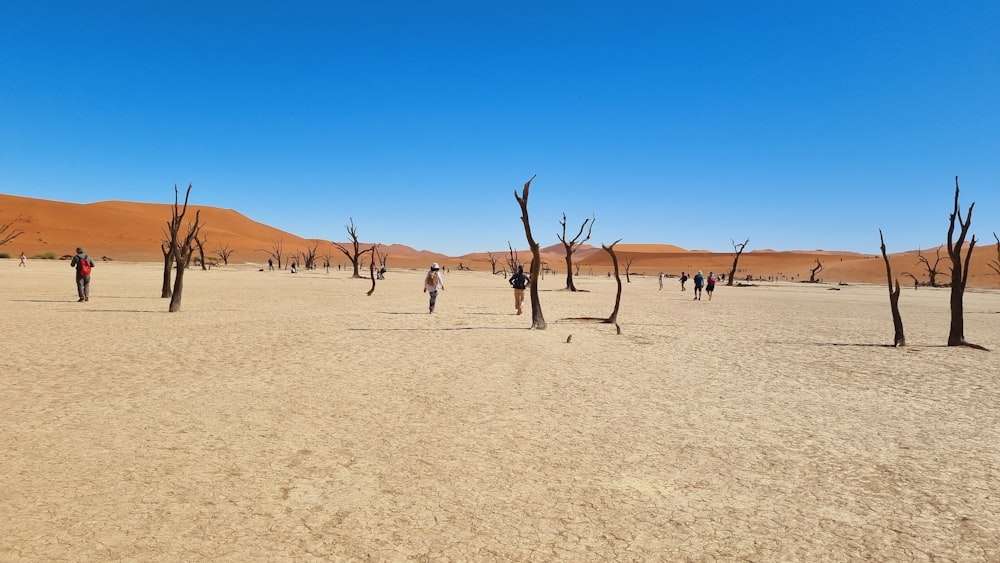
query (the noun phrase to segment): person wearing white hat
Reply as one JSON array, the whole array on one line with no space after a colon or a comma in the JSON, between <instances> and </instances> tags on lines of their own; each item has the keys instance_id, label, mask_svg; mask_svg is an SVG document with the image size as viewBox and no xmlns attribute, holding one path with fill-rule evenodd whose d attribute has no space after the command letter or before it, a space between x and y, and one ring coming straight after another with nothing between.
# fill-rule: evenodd
<instances>
[{"instance_id":1,"label":"person wearing white hat","mask_svg":"<svg viewBox=\"0 0 1000 563\"><path fill-rule=\"evenodd\" d=\"M439 264L435 262L431 266L425 277L424 292L429 294L429 313L433 313L435 309L438 292L444 290L443 280L442 279Z\"/></svg>"}]
</instances>

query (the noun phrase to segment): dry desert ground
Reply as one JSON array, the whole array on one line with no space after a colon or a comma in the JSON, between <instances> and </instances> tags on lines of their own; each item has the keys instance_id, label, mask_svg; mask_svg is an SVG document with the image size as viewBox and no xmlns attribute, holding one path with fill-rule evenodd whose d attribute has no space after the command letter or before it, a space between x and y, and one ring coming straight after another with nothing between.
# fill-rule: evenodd
<instances>
[{"instance_id":1,"label":"dry desert ground","mask_svg":"<svg viewBox=\"0 0 1000 563\"><path fill-rule=\"evenodd\" d=\"M611 326L565 319L611 314L617 284L604 276L578 278L579 294L561 291L565 278L551 275L538 283L548 330L529 331L530 315L513 315L512 292L503 278L479 272L448 272L436 314L427 314L420 270L391 271L368 298L369 283L338 271L262 272L250 264L187 272L182 312L169 314L160 293L162 270L156 263L97 263L90 302L77 304L72 270L62 261L0 261L0 322L3 337L0 460L0 561L684 561L999 561L1000 557L1000 402L997 355L1000 351L1000 292L979 290L966 293L966 337L994 351L947 347L948 290L905 288L900 302L909 346L894 349L886 287L778 283L717 290L713 300L693 301L673 278L662 292L649 276L624 285L618 336Z\"/></svg>"}]
</instances>

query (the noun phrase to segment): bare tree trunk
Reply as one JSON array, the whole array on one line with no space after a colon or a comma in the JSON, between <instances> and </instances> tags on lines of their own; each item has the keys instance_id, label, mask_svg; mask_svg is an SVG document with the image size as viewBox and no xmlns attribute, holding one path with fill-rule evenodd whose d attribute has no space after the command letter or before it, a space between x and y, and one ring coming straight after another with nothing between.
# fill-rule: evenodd
<instances>
[{"instance_id":1,"label":"bare tree trunk","mask_svg":"<svg viewBox=\"0 0 1000 563\"><path fill-rule=\"evenodd\" d=\"M617 287L617 291L614 309L611 315L606 322L614 324L619 334L620 334L620 328L617 322L619 311L622 289L622 284L619 272L619 263L613 247L622 239L617 240L609 246L602 244L602 248L611 255Z\"/></svg>"},{"instance_id":2,"label":"bare tree trunk","mask_svg":"<svg viewBox=\"0 0 1000 563\"><path fill-rule=\"evenodd\" d=\"M811 272L809 282L812 283L816 283L816 274L824 268L820 261L816 258L816 266L809 271Z\"/></svg>"},{"instance_id":3,"label":"bare tree trunk","mask_svg":"<svg viewBox=\"0 0 1000 563\"><path fill-rule=\"evenodd\" d=\"M631 284L630 275L630 269L633 263L637 258L637 256L626 258L625 264L626 282ZM617 268L617 263L616 266Z\"/></svg>"},{"instance_id":4,"label":"bare tree trunk","mask_svg":"<svg viewBox=\"0 0 1000 563\"><path fill-rule=\"evenodd\" d=\"M205 258L204 245L207 241L207 236L203 239L201 235L195 237L195 243L199 251L199 257L202 271L208 269Z\"/></svg>"},{"instance_id":5,"label":"bare tree trunk","mask_svg":"<svg viewBox=\"0 0 1000 563\"><path fill-rule=\"evenodd\" d=\"M738 264L738 261L745 248L748 244L750 239L748 238L742 243L735 243L735 240L731 239L735 254L733 263L727 281L727 286L733 286Z\"/></svg>"},{"instance_id":6,"label":"bare tree trunk","mask_svg":"<svg viewBox=\"0 0 1000 563\"><path fill-rule=\"evenodd\" d=\"M174 259L171 243L169 239L162 242L161 245L161 250L163 254L164 260L163 282L161 292L161 298L170 298L172 295L172 289L171 285L172 277L172 271Z\"/></svg>"},{"instance_id":7,"label":"bare tree trunk","mask_svg":"<svg viewBox=\"0 0 1000 563\"><path fill-rule=\"evenodd\" d=\"M959 204L959 181L956 175L955 182L955 191L953 211L950 216L950 223L947 239L947 251L952 263L952 277L950 303L951 307L951 326L947 346L957 346L966 344L964 333L964 313L963 300L972 253L976 243L975 234L971 237L965 261L963 266L962 249L971 223L973 210L975 202L970 205L965 219L963 221ZM961 228L957 240L954 239L956 220Z\"/></svg>"},{"instance_id":8,"label":"bare tree trunk","mask_svg":"<svg viewBox=\"0 0 1000 563\"><path fill-rule=\"evenodd\" d=\"M893 281L890 263L886 251L886 247L881 229L880 230L881 251L886 267L889 291L891 311L894 328L894 345L897 347L905 346L905 339L902 320L898 305L900 294L900 286L897 278L895 281L895 287L893 287Z\"/></svg>"},{"instance_id":9,"label":"bare tree trunk","mask_svg":"<svg viewBox=\"0 0 1000 563\"><path fill-rule=\"evenodd\" d=\"M519 204L522 211L522 218L528 244L532 254L532 259L530 269L530 280L529 289L532 312L532 323L530 328L542 330L547 327L541 308L538 292L538 281L541 268L540 247L532 236L527 206L530 184L536 176L532 176L523 186L523 191L521 195L514 191L514 195Z\"/></svg>"},{"instance_id":10,"label":"bare tree trunk","mask_svg":"<svg viewBox=\"0 0 1000 563\"><path fill-rule=\"evenodd\" d=\"M376 284L376 271L375 258L378 254L377 253L377 245L373 245L370 250L372 257L370 268L371 287L367 294L369 296L371 296L375 290Z\"/></svg>"}]
</instances>

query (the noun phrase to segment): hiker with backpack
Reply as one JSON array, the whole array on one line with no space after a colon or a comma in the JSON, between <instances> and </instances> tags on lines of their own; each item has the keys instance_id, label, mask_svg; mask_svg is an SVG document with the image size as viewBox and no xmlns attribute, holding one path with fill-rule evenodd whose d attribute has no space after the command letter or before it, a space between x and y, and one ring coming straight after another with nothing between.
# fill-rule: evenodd
<instances>
[{"instance_id":1,"label":"hiker with backpack","mask_svg":"<svg viewBox=\"0 0 1000 563\"><path fill-rule=\"evenodd\" d=\"M76 269L76 281L79 297L78 302L89 301L89 293L91 270L94 265L93 261L84 251L81 247L76 248L77 254L72 258L70 266Z\"/></svg>"},{"instance_id":2,"label":"hiker with backpack","mask_svg":"<svg viewBox=\"0 0 1000 563\"><path fill-rule=\"evenodd\" d=\"M438 263L433 263L425 278L424 292L429 294L429 313L433 313L435 309L438 292L444 290L443 282L441 277L440 268Z\"/></svg>"},{"instance_id":3,"label":"hiker with backpack","mask_svg":"<svg viewBox=\"0 0 1000 563\"><path fill-rule=\"evenodd\" d=\"M523 266L519 265L517 273L510 277L509 282L514 289L514 300L516 312L517 315L521 315L525 289L530 282L530 278L523 271Z\"/></svg>"}]
</instances>

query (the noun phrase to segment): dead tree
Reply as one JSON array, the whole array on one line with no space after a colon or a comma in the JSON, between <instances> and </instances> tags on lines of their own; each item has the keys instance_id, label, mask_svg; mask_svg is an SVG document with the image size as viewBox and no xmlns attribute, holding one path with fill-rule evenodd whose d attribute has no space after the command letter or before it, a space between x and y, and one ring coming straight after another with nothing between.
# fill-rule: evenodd
<instances>
[{"instance_id":1,"label":"dead tree","mask_svg":"<svg viewBox=\"0 0 1000 563\"><path fill-rule=\"evenodd\" d=\"M810 276L809 283L815 283L817 282L816 278L816 274L820 272L824 268L820 261L816 258L816 266L810 270Z\"/></svg>"},{"instance_id":2,"label":"dead tree","mask_svg":"<svg viewBox=\"0 0 1000 563\"><path fill-rule=\"evenodd\" d=\"M366 295L371 296L375 290L377 277L376 272L375 258L377 255L377 245L373 245L370 250L372 257L370 264L370 269L371 287Z\"/></svg>"},{"instance_id":3,"label":"dead tree","mask_svg":"<svg viewBox=\"0 0 1000 563\"><path fill-rule=\"evenodd\" d=\"M996 245L997 259L987 264L998 275L1000 275L1000 237L997 236L996 231L993 234L996 240Z\"/></svg>"},{"instance_id":4,"label":"dead tree","mask_svg":"<svg viewBox=\"0 0 1000 563\"><path fill-rule=\"evenodd\" d=\"M521 265L518 253L513 249L510 242L508 240L509 254L507 262L508 268L511 273L512 274L516 272L519 265Z\"/></svg>"},{"instance_id":5,"label":"dead tree","mask_svg":"<svg viewBox=\"0 0 1000 563\"><path fill-rule=\"evenodd\" d=\"M577 289L574 284L573 275L573 264L572 257L578 246L584 244L589 240L596 217L594 217L584 220L577 234L571 240L567 240L566 228L567 224L566 215L564 211L561 223L562 231L561 235L557 233L557 236L564 246L566 254L565 259L567 267L566 280L566 285L565 289L575 292ZM586 235L581 241L579 237L583 236L584 229L588 229Z\"/></svg>"},{"instance_id":6,"label":"dead tree","mask_svg":"<svg viewBox=\"0 0 1000 563\"><path fill-rule=\"evenodd\" d=\"M525 230L527 242L532 253L532 258L530 268L530 275L531 283L529 287L532 315L532 323L530 328L542 330L547 327L540 304L537 282L541 268L540 246L532 236L527 208L530 185L535 176L533 176L524 184L521 196L514 189L514 195L522 211L521 219ZM512 248L511 250L512 259L516 259Z\"/></svg>"},{"instance_id":7,"label":"dead tree","mask_svg":"<svg viewBox=\"0 0 1000 563\"><path fill-rule=\"evenodd\" d=\"M963 261L962 251L971 222L975 201L969 207L964 221L959 206L959 180L956 175L955 182L955 191L953 211L950 215L950 224L947 236L947 251L952 263L952 276L950 301L951 307L951 325L947 345L951 346L970 345L965 341L964 330L964 320L963 301L973 250L977 241L974 234L970 239L968 249ZM955 231L956 221L959 226L958 239L955 238Z\"/></svg>"},{"instance_id":8,"label":"dead tree","mask_svg":"<svg viewBox=\"0 0 1000 563\"><path fill-rule=\"evenodd\" d=\"M228 265L228 260L234 252L230 247L228 243L223 243L225 244L221 245L214 251L217 256L222 260L224 265Z\"/></svg>"},{"instance_id":9,"label":"dead tree","mask_svg":"<svg viewBox=\"0 0 1000 563\"><path fill-rule=\"evenodd\" d=\"M905 346L905 339L902 320L898 305L900 293L900 286L897 278L895 281L895 286L893 286L893 280L890 263L886 251L886 247L882 231L880 230L881 251L885 264L886 268L889 292L891 311L894 328L894 345L897 347Z\"/></svg>"},{"instance_id":10,"label":"dead tree","mask_svg":"<svg viewBox=\"0 0 1000 563\"><path fill-rule=\"evenodd\" d=\"M489 251L487 252L488 258L489 263L490 261L491 267L491 271L494 276L497 272L496 265L498 261L498 258L493 252Z\"/></svg>"},{"instance_id":11,"label":"dead tree","mask_svg":"<svg viewBox=\"0 0 1000 563\"><path fill-rule=\"evenodd\" d=\"M353 278L361 278L360 271L360 267L363 255L371 250L360 250L360 243L357 234L357 227L354 225L353 218L350 218L350 224L344 226L350 238L352 249L350 250L337 242L332 242L348 259L353 264Z\"/></svg>"},{"instance_id":12,"label":"dead tree","mask_svg":"<svg viewBox=\"0 0 1000 563\"><path fill-rule=\"evenodd\" d=\"M18 237L24 233L24 231L12 227L21 220L21 215L19 215L12 220L4 224L0 225L0 246L5 245Z\"/></svg>"},{"instance_id":13,"label":"dead tree","mask_svg":"<svg viewBox=\"0 0 1000 563\"><path fill-rule=\"evenodd\" d=\"M282 270L283 245L283 238L276 241L272 241L272 246L271 250L261 249L267 254L277 262L277 269Z\"/></svg>"},{"instance_id":14,"label":"dead tree","mask_svg":"<svg viewBox=\"0 0 1000 563\"><path fill-rule=\"evenodd\" d=\"M161 298L168 298L172 297L172 271L174 260L170 235L164 231L165 240L161 241L161 250L163 254L164 264L163 276L161 294Z\"/></svg>"},{"instance_id":15,"label":"dead tree","mask_svg":"<svg viewBox=\"0 0 1000 563\"><path fill-rule=\"evenodd\" d=\"M941 252L941 247L939 246L936 250L936 259L933 266L932 266L927 258L923 255L921 250L918 247L918 264L923 264L927 271L929 280L928 284L932 287L939 287L936 279L939 273L938 268L939 264L942 259Z\"/></svg>"},{"instance_id":16,"label":"dead tree","mask_svg":"<svg viewBox=\"0 0 1000 563\"><path fill-rule=\"evenodd\" d=\"M735 254L734 259L727 281L727 286L733 286L739 258L748 244L750 239L748 238L742 243L736 243L734 239L731 239Z\"/></svg>"},{"instance_id":17,"label":"dead tree","mask_svg":"<svg viewBox=\"0 0 1000 563\"><path fill-rule=\"evenodd\" d=\"M608 252L611 256L614 269L615 278L617 283L617 291L614 310L606 322L615 325L617 333L621 333L620 327L617 322L617 318L619 313L620 304L622 289L622 285L619 272L618 260L613 247L622 239L617 240L609 246L602 244L602 249Z\"/></svg>"},{"instance_id":18,"label":"dead tree","mask_svg":"<svg viewBox=\"0 0 1000 563\"><path fill-rule=\"evenodd\" d=\"M919 286L919 280L916 276L909 272L904 272L900 275L907 276L908 276L913 280L914 284L914 289L916 290Z\"/></svg>"},{"instance_id":19,"label":"dead tree","mask_svg":"<svg viewBox=\"0 0 1000 563\"><path fill-rule=\"evenodd\" d=\"M633 263L639 256L633 256L625 258L625 264L626 282L631 284L630 275L630 270Z\"/></svg>"},{"instance_id":20,"label":"dead tree","mask_svg":"<svg viewBox=\"0 0 1000 563\"><path fill-rule=\"evenodd\" d=\"M194 242L197 237L202 226L200 222L200 210L196 211L195 220L186 226L186 234L181 231L188 204L189 195L193 184L189 184L187 189L183 207L179 207L177 186L175 184L175 202L172 208L172 218L168 225L170 234L171 248L177 271L174 283L173 294L168 308L168 312L176 312L180 310L183 290L184 273L190 261L194 248Z\"/></svg>"},{"instance_id":21,"label":"dead tree","mask_svg":"<svg viewBox=\"0 0 1000 563\"><path fill-rule=\"evenodd\" d=\"M332 253L328 251L320 256L323 260L324 267L329 274L329 270L332 259Z\"/></svg>"},{"instance_id":22,"label":"dead tree","mask_svg":"<svg viewBox=\"0 0 1000 563\"><path fill-rule=\"evenodd\" d=\"M307 246L306 250L302 252L302 261L305 269L311 270L316 268L316 258L318 247L318 242L311 247Z\"/></svg>"},{"instance_id":23,"label":"dead tree","mask_svg":"<svg viewBox=\"0 0 1000 563\"><path fill-rule=\"evenodd\" d=\"M204 246L207 242L207 236L200 233L195 237L194 242L199 252L199 258L202 270L208 270L205 258Z\"/></svg>"}]
</instances>

